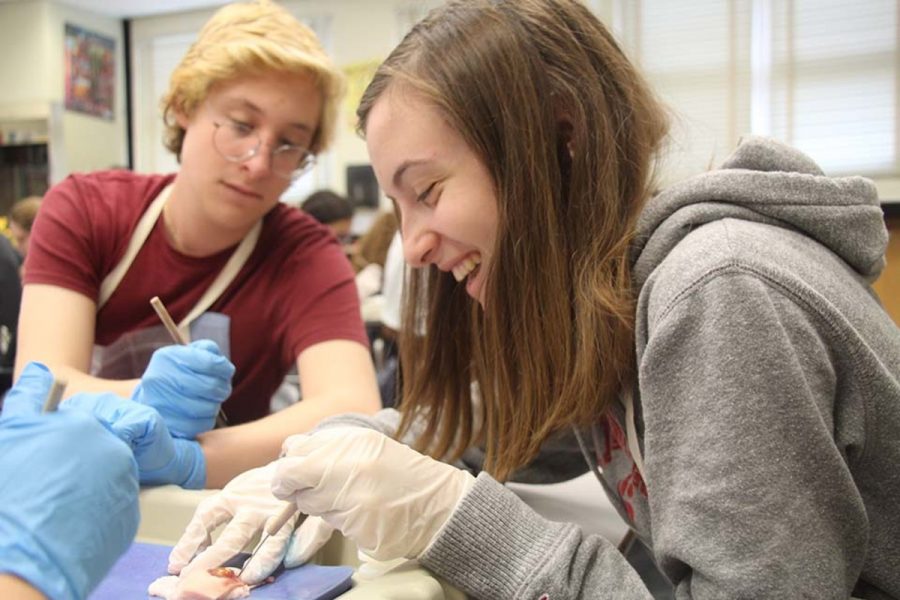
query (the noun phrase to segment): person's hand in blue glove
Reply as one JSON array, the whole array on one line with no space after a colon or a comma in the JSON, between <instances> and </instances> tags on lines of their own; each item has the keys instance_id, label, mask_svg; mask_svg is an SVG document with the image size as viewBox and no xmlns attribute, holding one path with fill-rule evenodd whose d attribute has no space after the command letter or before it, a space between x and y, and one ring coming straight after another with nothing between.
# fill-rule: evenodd
<instances>
[{"instance_id":1,"label":"person's hand in blue glove","mask_svg":"<svg viewBox=\"0 0 900 600\"><path fill-rule=\"evenodd\" d=\"M144 485L159 485L172 483L190 489L202 489L206 480L206 463L202 450L196 441L174 438L170 434L164 420L155 409L109 393L79 393L62 402L59 407L61 412L77 411L91 414L103 425L131 448L139 468L140 483ZM14 387L7 393L0 421L17 416L38 414L52 382L52 374L43 364L33 362L27 364Z\"/></svg>"},{"instance_id":2,"label":"person's hand in blue glove","mask_svg":"<svg viewBox=\"0 0 900 600\"><path fill-rule=\"evenodd\" d=\"M46 414L21 412L7 414L5 409L0 424L0 573L14 574L53 600L81 600L95 587L133 540L139 520L137 467L131 451L91 416L75 410ZM42 402L50 385L40 390L32 379L29 388L39 406ZM14 398L25 393L14 386L10 392Z\"/></svg>"},{"instance_id":3,"label":"person's hand in blue glove","mask_svg":"<svg viewBox=\"0 0 900 600\"><path fill-rule=\"evenodd\" d=\"M221 403L229 397L232 391L231 382L235 367L220 351L215 342L208 340L199 340L187 345L167 346L155 351L139 383L132 394L131 399L154 408L162 415L172 435L178 438L195 439L199 434L212 429Z\"/></svg>"},{"instance_id":4,"label":"person's hand in blue glove","mask_svg":"<svg viewBox=\"0 0 900 600\"><path fill-rule=\"evenodd\" d=\"M53 382L53 375L47 367L41 363L35 362L28 362L13 386L3 399L2 412L0 412L0 422L16 416L39 414Z\"/></svg>"},{"instance_id":5,"label":"person's hand in blue glove","mask_svg":"<svg viewBox=\"0 0 900 600\"><path fill-rule=\"evenodd\" d=\"M163 418L155 409L109 393L96 394L90 393L79 393L64 401L60 406L62 411L78 410L92 414L113 433L132 448L139 467L141 485L154 485L175 484L188 489L203 489L206 481L206 466L205 457L197 441L172 437Z\"/></svg>"}]
</instances>

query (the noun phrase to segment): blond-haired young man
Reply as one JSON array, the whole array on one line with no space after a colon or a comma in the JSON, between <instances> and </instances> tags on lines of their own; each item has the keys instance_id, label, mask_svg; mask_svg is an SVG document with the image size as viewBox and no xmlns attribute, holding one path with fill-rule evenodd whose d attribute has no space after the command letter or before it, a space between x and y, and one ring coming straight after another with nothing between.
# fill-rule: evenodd
<instances>
[{"instance_id":1,"label":"blond-haired young man","mask_svg":"<svg viewBox=\"0 0 900 600\"><path fill-rule=\"evenodd\" d=\"M166 144L182 165L175 175L143 175L121 170L71 176L48 192L33 234L23 297L17 372L34 359L69 377L69 391L113 391L155 407L165 418L173 435L190 441L179 474L153 483L175 483L189 487L221 487L236 474L275 458L286 435L307 430L325 416L348 411L371 412L380 404L350 267L333 235L306 215L278 201L292 180L307 169L332 138L344 82L311 31L276 3L264 1L230 4L214 14L173 74L162 104L167 128ZM290 368L297 365L304 401L269 416L269 399ZM172 342L148 302L159 295L185 334L215 341L159 350ZM221 406L231 426L208 431L212 415ZM227 358L235 365L233 382Z\"/></svg>"}]
</instances>

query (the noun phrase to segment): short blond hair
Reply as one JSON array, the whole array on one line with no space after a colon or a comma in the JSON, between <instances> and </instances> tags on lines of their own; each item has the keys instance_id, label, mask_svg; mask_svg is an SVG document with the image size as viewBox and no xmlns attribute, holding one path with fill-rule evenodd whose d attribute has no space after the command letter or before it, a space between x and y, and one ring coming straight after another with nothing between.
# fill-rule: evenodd
<instances>
[{"instance_id":1,"label":"short blond hair","mask_svg":"<svg viewBox=\"0 0 900 600\"><path fill-rule=\"evenodd\" d=\"M15 223L26 231L30 232L42 202L42 197L38 196L29 196L14 203L11 208L9 216L10 221Z\"/></svg>"},{"instance_id":2,"label":"short blond hair","mask_svg":"<svg viewBox=\"0 0 900 600\"><path fill-rule=\"evenodd\" d=\"M317 155L328 147L333 138L344 88L344 78L326 54L314 32L279 5L268 0L230 4L218 10L204 26L199 35L172 74L168 90L161 102L166 129L164 145L180 159L185 132L174 117L178 113L190 118L215 85L244 75L277 72L307 74L313 77L319 89L323 104L321 120L308 150Z\"/></svg>"}]
</instances>

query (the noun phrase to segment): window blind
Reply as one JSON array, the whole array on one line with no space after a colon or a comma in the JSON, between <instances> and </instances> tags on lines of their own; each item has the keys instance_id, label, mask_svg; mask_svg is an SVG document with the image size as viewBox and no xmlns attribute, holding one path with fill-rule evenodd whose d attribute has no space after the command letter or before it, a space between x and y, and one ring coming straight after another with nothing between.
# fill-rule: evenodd
<instances>
[{"instance_id":1,"label":"window blind","mask_svg":"<svg viewBox=\"0 0 900 600\"><path fill-rule=\"evenodd\" d=\"M810 154L828 173L864 173L868 175L897 173L897 0L861 0L851 3L840 0L782 0L773 4L771 28L772 32L771 128L759 130L783 140Z\"/></svg>"},{"instance_id":2,"label":"window blind","mask_svg":"<svg viewBox=\"0 0 900 600\"><path fill-rule=\"evenodd\" d=\"M871 176L900 175L898 152L898 80L897 0L737 0L612 0L612 25L623 44L673 112L672 141L662 166L662 184L677 180L717 165L734 147L742 135L749 133L772 136L804 150L830 174L858 173Z\"/></svg>"}]
</instances>

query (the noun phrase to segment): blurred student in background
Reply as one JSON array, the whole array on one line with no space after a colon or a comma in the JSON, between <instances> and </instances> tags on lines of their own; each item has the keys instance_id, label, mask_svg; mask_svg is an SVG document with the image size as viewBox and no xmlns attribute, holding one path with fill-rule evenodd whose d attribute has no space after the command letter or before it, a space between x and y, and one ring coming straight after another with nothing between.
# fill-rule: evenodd
<instances>
[{"instance_id":1,"label":"blurred student in background","mask_svg":"<svg viewBox=\"0 0 900 600\"><path fill-rule=\"evenodd\" d=\"M42 198L38 196L30 196L15 202L10 210L8 222L10 240L4 235L0 235L0 407L5 392L12 384L16 353L18 321L22 290L22 278L24 274L24 260L28 250L31 230L41 204Z\"/></svg>"},{"instance_id":2,"label":"blurred student in background","mask_svg":"<svg viewBox=\"0 0 900 600\"><path fill-rule=\"evenodd\" d=\"M9 228L13 242L24 260L28 253L30 238L33 225L36 218L43 199L39 196L29 196L14 203L10 211L9 218ZM24 264L19 274L24 275Z\"/></svg>"},{"instance_id":3,"label":"blurred student in background","mask_svg":"<svg viewBox=\"0 0 900 600\"><path fill-rule=\"evenodd\" d=\"M22 262L21 257L5 235L0 234L0 407L2 407L2 400L4 392L11 386L16 352L16 334L21 296L21 282L19 272Z\"/></svg>"},{"instance_id":4,"label":"blurred student in background","mask_svg":"<svg viewBox=\"0 0 900 600\"><path fill-rule=\"evenodd\" d=\"M352 220L354 213L353 203L347 198L329 190L320 190L310 195L301 205L301 209L319 222L329 227L340 242L345 245L350 242Z\"/></svg>"},{"instance_id":5,"label":"blurred student in background","mask_svg":"<svg viewBox=\"0 0 900 600\"><path fill-rule=\"evenodd\" d=\"M394 235L398 229L397 217L393 210L381 211L377 212L370 225L363 235L357 240L354 251L350 258L358 273L370 265L376 265L383 269L385 262L388 248Z\"/></svg>"}]
</instances>

